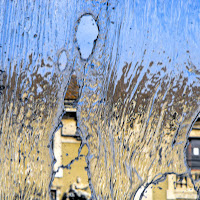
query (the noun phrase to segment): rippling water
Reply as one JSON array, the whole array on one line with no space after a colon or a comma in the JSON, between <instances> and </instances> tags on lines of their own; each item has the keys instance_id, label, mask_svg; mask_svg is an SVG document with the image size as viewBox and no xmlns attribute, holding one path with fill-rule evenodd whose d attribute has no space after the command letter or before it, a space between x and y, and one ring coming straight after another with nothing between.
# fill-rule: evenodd
<instances>
[{"instance_id":1,"label":"rippling water","mask_svg":"<svg viewBox=\"0 0 200 200\"><path fill-rule=\"evenodd\" d=\"M1 199L47 199L53 164L51 145L52 136L63 114L63 100L72 72L76 71L80 92L80 97L77 107L78 128L84 144L88 146L89 152L87 158L89 180L93 199L133 199L139 188L159 179L166 173L175 173L180 174L189 172L186 165L185 152L189 131L200 110L200 65L199 52L200 36L199 32L200 24L200 1L165 1L161 0L143 1L69 1L65 0L53 1L9 1L1 0L0 5L0 93L0 128L0 168L2 172L0 176L0 193ZM81 48L76 34L80 21L80 17L87 13L91 15L98 28L98 35L92 49L83 60L80 55ZM199 189L199 182L195 182L195 188Z\"/></svg>"}]
</instances>

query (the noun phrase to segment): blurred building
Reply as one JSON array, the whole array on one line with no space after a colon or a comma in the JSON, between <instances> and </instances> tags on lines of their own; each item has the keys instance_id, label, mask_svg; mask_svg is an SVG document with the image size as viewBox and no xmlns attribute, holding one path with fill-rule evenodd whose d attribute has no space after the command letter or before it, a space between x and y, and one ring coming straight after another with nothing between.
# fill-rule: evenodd
<instances>
[{"instance_id":1,"label":"blurred building","mask_svg":"<svg viewBox=\"0 0 200 200\"><path fill-rule=\"evenodd\" d=\"M78 160L78 153L81 142L80 136L76 133L76 102L78 98L78 91L79 89L76 80L76 76L72 75L70 83L65 97L64 104L65 110L66 112L62 120L61 127L55 134L53 145L54 154L57 161L54 166L54 171L57 171L52 186L51 191L51 195L53 200L63 200L68 199L67 196L69 193L70 188L77 180L77 178L81 179L83 185L88 185L88 178L87 173L85 169L86 165L85 158L84 156L87 155L87 149L85 146L81 151L81 155ZM75 160L71 165L69 169L65 168L58 168L62 165L65 166L70 163L74 158ZM87 192L90 193L90 191L88 188Z\"/></svg>"},{"instance_id":2,"label":"blurred building","mask_svg":"<svg viewBox=\"0 0 200 200\"><path fill-rule=\"evenodd\" d=\"M66 94L64 104L66 113L63 117L61 127L55 134L53 145L54 154L57 161L55 164L54 169L57 172L54 179L51 190L52 200L66 200L70 190L70 188L76 181L78 177L82 179L81 180L83 185L88 185L88 178L86 170L85 171L86 166L85 157L83 157L87 155L87 149L85 146L81 151L82 156L78 158L78 153L81 142L81 139L76 130L76 105L78 97L78 91L79 89L77 84L75 75L73 75ZM143 200L197 200L197 194L189 177L187 176L181 176L172 174L167 176L166 180L152 187L148 188ZM189 143L186 154L187 162L188 165L191 169L193 180L197 180L200 179L200 117L193 127L189 137ZM65 166L73 160L75 160L69 169L65 168L59 168L59 166ZM86 192L90 193L89 187Z\"/></svg>"},{"instance_id":3,"label":"blurred building","mask_svg":"<svg viewBox=\"0 0 200 200\"><path fill-rule=\"evenodd\" d=\"M160 183L159 184L154 186L147 191L147 194L145 199L152 200L196 200L197 198L197 193L194 189L194 187L188 175L178 176L180 175L170 174L172 175L168 175L165 181ZM191 172L193 180L196 180L200 179L200 118L199 118L194 125L190 134L189 139L189 144L187 148L186 155L187 163L190 168L191 168Z\"/></svg>"}]
</instances>

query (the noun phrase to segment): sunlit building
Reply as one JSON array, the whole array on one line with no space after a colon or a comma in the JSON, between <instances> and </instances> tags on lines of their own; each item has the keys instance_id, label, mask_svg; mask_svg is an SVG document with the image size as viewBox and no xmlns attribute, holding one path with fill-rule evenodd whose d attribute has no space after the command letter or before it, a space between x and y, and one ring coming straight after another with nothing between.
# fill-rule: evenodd
<instances>
[{"instance_id":1,"label":"sunlit building","mask_svg":"<svg viewBox=\"0 0 200 200\"><path fill-rule=\"evenodd\" d=\"M197 198L197 193L195 190L190 178L188 175L183 175L181 176L173 174L169 174L171 175L168 175L165 181L160 183L159 184L152 187L147 190L146 198L143 199L154 200L196 200ZM194 125L190 134L189 139L189 144L187 148L186 154L187 164L190 169L191 167L192 180L196 180L200 179L200 118L199 118Z\"/></svg>"},{"instance_id":2,"label":"sunlit building","mask_svg":"<svg viewBox=\"0 0 200 200\"><path fill-rule=\"evenodd\" d=\"M85 146L82 150L78 159L78 153L81 142L80 136L78 135L76 127L76 103L78 96L78 87L76 81L76 77L73 75L64 100L65 111L60 128L55 134L53 145L54 154L56 159L56 162L54 166L54 171L57 171L52 186L51 191L51 195L53 200L64 200L68 199L70 188L75 182L76 184L77 178L83 185L88 185L88 177L85 168L87 166L85 160L85 155L87 155L87 149ZM85 191L90 194L89 188ZM70 162L73 160L75 161L72 163ZM59 167L63 165L65 167ZM67 165L71 163L72 165Z\"/></svg>"},{"instance_id":3,"label":"sunlit building","mask_svg":"<svg viewBox=\"0 0 200 200\"><path fill-rule=\"evenodd\" d=\"M81 142L81 139L77 132L76 117L76 105L78 97L78 88L75 75L73 75L65 97L64 105L66 114L63 117L62 122L60 126L61 127L55 134L53 145L54 154L57 162L55 163L54 170L57 171L52 186L51 190L52 200L65 200L69 199L70 189L76 182L81 180L82 185L88 186L88 178L86 168L85 156L87 155L87 149L85 146L82 150L78 159L78 153ZM167 176L166 180L162 182L147 189L147 191L144 195L143 200L197 200L197 193L194 189L193 185L190 178L186 175L178 176L180 175L171 174ZM189 144L186 153L187 163L191 170L193 180L197 180L200 179L200 117L193 127L189 137ZM86 186L85 191L86 193L90 194L90 190ZM73 159L72 163L69 167L68 163L69 165Z\"/></svg>"}]
</instances>

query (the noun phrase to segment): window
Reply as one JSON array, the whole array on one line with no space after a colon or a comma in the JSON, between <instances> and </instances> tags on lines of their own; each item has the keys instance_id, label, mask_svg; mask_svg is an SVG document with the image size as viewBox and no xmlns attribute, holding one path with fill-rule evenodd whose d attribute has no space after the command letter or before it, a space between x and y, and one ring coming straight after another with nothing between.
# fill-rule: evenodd
<instances>
[{"instance_id":1,"label":"window","mask_svg":"<svg viewBox=\"0 0 200 200\"><path fill-rule=\"evenodd\" d=\"M56 195L57 193L55 192L57 191L52 189L51 192L51 200L56 200Z\"/></svg>"},{"instance_id":2,"label":"window","mask_svg":"<svg viewBox=\"0 0 200 200\"><path fill-rule=\"evenodd\" d=\"M195 147L194 149L193 147L193 155L199 156L197 155L199 155L199 148Z\"/></svg>"}]
</instances>

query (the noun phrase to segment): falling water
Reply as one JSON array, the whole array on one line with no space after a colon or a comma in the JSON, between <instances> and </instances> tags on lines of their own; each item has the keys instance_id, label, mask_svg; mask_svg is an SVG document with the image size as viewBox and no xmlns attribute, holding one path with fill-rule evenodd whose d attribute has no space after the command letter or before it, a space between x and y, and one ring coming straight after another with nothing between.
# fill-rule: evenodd
<instances>
[{"instance_id":1,"label":"falling water","mask_svg":"<svg viewBox=\"0 0 200 200\"><path fill-rule=\"evenodd\" d=\"M89 181L93 199L133 199L139 190L160 179L168 173L184 174L190 172L186 164L185 152L188 135L193 123L200 111L200 60L199 56L200 48L200 1L194 1L132 0L122 1L90 1L86 0L76 1L66 0L44 1L11 1L1 0L0 5L0 112L0 170L0 199L49 199L49 185L52 180L53 161L51 147L52 138L63 114L63 100L72 74L75 70L80 88L80 96L77 108L77 119L82 141L88 148L87 160ZM93 24L90 28L84 30L87 34L80 32L82 22L89 23L83 16L88 16ZM199 190L200 182L193 182L196 190Z\"/></svg>"}]
</instances>

